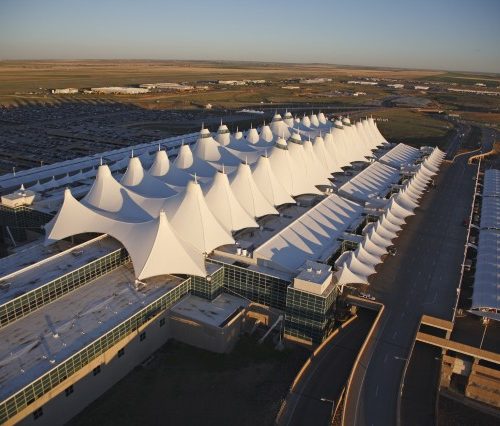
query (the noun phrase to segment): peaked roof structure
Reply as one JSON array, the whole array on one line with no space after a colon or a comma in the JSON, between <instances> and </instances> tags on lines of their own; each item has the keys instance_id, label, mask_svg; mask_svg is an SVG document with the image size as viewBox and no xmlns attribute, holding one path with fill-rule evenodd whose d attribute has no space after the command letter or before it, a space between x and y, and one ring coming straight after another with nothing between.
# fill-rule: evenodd
<instances>
[{"instance_id":1,"label":"peaked roof structure","mask_svg":"<svg viewBox=\"0 0 500 426\"><path fill-rule=\"evenodd\" d=\"M176 273L202 276L206 276L203 256L191 246L179 239L169 224L164 212L160 212L158 218L143 222L126 222L110 218L99 213L77 201L71 194L70 189L65 189L63 205L57 214L46 226L46 241L50 242L59 240L74 235L91 232L104 233L109 235L121 242L131 257L136 277L140 279L145 279L153 276ZM78 216L78 220L73 219Z\"/></svg>"},{"instance_id":2,"label":"peaked roof structure","mask_svg":"<svg viewBox=\"0 0 500 426\"><path fill-rule=\"evenodd\" d=\"M235 173L231 178L230 183L231 188L237 199L246 212L253 218L259 218L267 215L278 214L278 212L270 202L266 199L257 186L253 178L251 170L248 164L241 163Z\"/></svg>"},{"instance_id":3,"label":"peaked roof structure","mask_svg":"<svg viewBox=\"0 0 500 426\"><path fill-rule=\"evenodd\" d=\"M248 131L246 137L247 142L250 144L254 145L258 143L260 138L259 134L256 129L251 126L251 127Z\"/></svg>"},{"instance_id":4,"label":"peaked roof structure","mask_svg":"<svg viewBox=\"0 0 500 426\"><path fill-rule=\"evenodd\" d=\"M215 166L217 165L236 166L242 161L240 159L233 155L217 142L213 138L208 129L202 128L200 132L200 135L193 150L193 155L201 160L206 161ZM228 139L229 137L229 133L227 133Z\"/></svg>"},{"instance_id":5,"label":"peaked roof structure","mask_svg":"<svg viewBox=\"0 0 500 426\"><path fill-rule=\"evenodd\" d=\"M289 128L282 118L281 115L276 113L273 118L272 121L269 126L273 134L274 135L278 137L289 138L290 136L290 132Z\"/></svg>"},{"instance_id":6,"label":"peaked roof structure","mask_svg":"<svg viewBox=\"0 0 500 426\"><path fill-rule=\"evenodd\" d=\"M146 221L157 216L164 202L164 198L147 198L132 191L122 185L114 179L108 166L106 165L99 166L95 180L90 190L82 200L82 204L92 208L97 209L108 216L119 220L132 221Z\"/></svg>"},{"instance_id":7,"label":"peaked roof structure","mask_svg":"<svg viewBox=\"0 0 500 426\"><path fill-rule=\"evenodd\" d=\"M295 122L294 123L294 119L292 115L289 111L286 111L284 116L283 119L283 120L288 127L293 127Z\"/></svg>"},{"instance_id":8,"label":"peaked roof structure","mask_svg":"<svg viewBox=\"0 0 500 426\"><path fill-rule=\"evenodd\" d=\"M209 253L219 246L235 243L231 235L218 221L212 213L207 204L203 195L200 185L195 181L190 181L184 191L166 201L164 209L172 225L180 237L192 245L203 253Z\"/></svg>"},{"instance_id":9,"label":"peaked roof structure","mask_svg":"<svg viewBox=\"0 0 500 426\"><path fill-rule=\"evenodd\" d=\"M205 200L210 210L222 226L229 232L234 232L246 228L258 227L257 223L244 209L237 200L230 186L228 178L224 172L221 171L216 173L212 182L205 191Z\"/></svg>"},{"instance_id":10,"label":"peaked roof structure","mask_svg":"<svg viewBox=\"0 0 500 426\"><path fill-rule=\"evenodd\" d=\"M212 178L215 173L217 169L213 166L207 162L202 160L199 158L194 156L189 146L187 145L182 145L179 149L177 156L173 163L174 166L188 173L193 176L196 175L199 177L208 178Z\"/></svg>"},{"instance_id":11,"label":"peaked roof structure","mask_svg":"<svg viewBox=\"0 0 500 426\"><path fill-rule=\"evenodd\" d=\"M336 239L348 228L350 224L360 216L363 209L361 205L341 198L334 194L325 198L278 233L254 250L254 258L265 265L289 272L294 272L308 260L328 260L324 257L329 257L333 246L337 243Z\"/></svg>"},{"instance_id":12,"label":"peaked roof structure","mask_svg":"<svg viewBox=\"0 0 500 426\"><path fill-rule=\"evenodd\" d=\"M185 171L178 168L174 165L170 163L169 159L165 150L159 150L156 154L152 165L149 170L149 174L161 180L166 183L175 187L185 187L192 178L190 174Z\"/></svg>"},{"instance_id":13,"label":"peaked roof structure","mask_svg":"<svg viewBox=\"0 0 500 426\"><path fill-rule=\"evenodd\" d=\"M294 204L295 201L289 194L278 180L274 173L269 159L267 155L263 155L258 160L252 171L253 178L257 186L268 202L275 207L285 204Z\"/></svg>"},{"instance_id":14,"label":"peaked roof structure","mask_svg":"<svg viewBox=\"0 0 500 426\"><path fill-rule=\"evenodd\" d=\"M128 167L121 180L121 184L127 188L143 196L151 198L167 198L176 194L177 192L160 180L159 180L145 172L138 157L132 157L130 159Z\"/></svg>"},{"instance_id":15,"label":"peaked roof structure","mask_svg":"<svg viewBox=\"0 0 500 426\"><path fill-rule=\"evenodd\" d=\"M223 124L221 120L221 123L218 129L216 137L216 140L220 145L225 146L229 145L231 141L231 136L228 128L227 125Z\"/></svg>"},{"instance_id":16,"label":"peaked roof structure","mask_svg":"<svg viewBox=\"0 0 500 426\"><path fill-rule=\"evenodd\" d=\"M310 181L305 173L305 167L299 163L296 163L290 154L287 143L283 138L279 138L269 155L269 160L274 173L278 180L290 196L297 196L305 194L318 194L320 193L314 185Z\"/></svg>"}]
</instances>

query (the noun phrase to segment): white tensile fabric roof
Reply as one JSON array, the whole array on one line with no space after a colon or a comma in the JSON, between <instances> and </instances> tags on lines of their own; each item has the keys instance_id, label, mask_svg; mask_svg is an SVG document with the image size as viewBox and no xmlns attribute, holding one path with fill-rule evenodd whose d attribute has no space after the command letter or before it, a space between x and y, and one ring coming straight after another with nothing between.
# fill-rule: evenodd
<instances>
[{"instance_id":1,"label":"white tensile fabric roof","mask_svg":"<svg viewBox=\"0 0 500 426\"><path fill-rule=\"evenodd\" d=\"M164 205L165 211L173 227L177 233L183 240L187 241L203 253L209 253L219 246L229 244L233 244L234 240L229 232L217 220L210 210L206 202L199 184L194 181L190 181L183 192L167 200Z\"/></svg>"},{"instance_id":2,"label":"white tensile fabric roof","mask_svg":"<svg viewBox=\"0 0 500 426\"><path fill-rule=\"evenodd\" d=\"M339 188L339 193L361 200L368 200L371 198L378 197L385 194L390 188L394 184L399 181L399 171L387 165L378 162L374 162Z\"/></svg>"},{"instance_id":3,"label":"white tensile fabric roof","mask_svg":"<svg viewBox=\"0 0 500 426\"><path fill-rule=\"evenodd\" d=\"M371 153L373 134L377 134L376 127L365 122L343 129L335 129L323 139L319 134L321 128L330 128L324 116L309 117L304 121L315 128L310 133L300 131L306 138L317 135L314 142L302 141L298 132L288 144L281 136L289 137L291 130L278 114L270 126L262 126L260 137L255 129L249 131L246 138L232 138L225 125L221 125L216 141L207 129L202 129L193 153L188 145L182 145L175 160L171 164L166 152L160 149L156 153L120 160L123 166L128 162L127 170L119 183L106 165L100 166L91 189L79 203L67 190L60 211L47 227L47 242L84 232L106 233L120 241L130 254L137 278L142 279L161 274L178 273L205 276L203 256L218 247L235 243L231 233L246 228L258 226L256 218L278 213L276 206L296 202L292 197L306 194L323 195L314 185L329 184L330 173L340 171L340 165L363 159L364 153ZM330 195L256 250L257 256L284 271L293 272L308 259L322 259L336 242L336 237L347 229L352 222L359 219L363 209L359 203L344 199L339 195ZM349 259L353 274L364 279L371 273L385 251L387 244L401 228L407 215L412 214L427 183L438 168L444 154L435 151L424 162L415 175L403 187L400 193L387 202L387 210ZM370 175L376 186L382 186L393 178L386 166L380 164L371 166ZM72 182L75 176L65 176L41 185L49 187ZM369 195L376 189L369 181L361 181ZM148 172L144 170L141 159L152 164ZM243 159L257 162L251 167ZM234 171L229 176L224 173L225 168ZM197 180L204 183L204 194Z\"/></svg>"},{"instance_id":4,"label":"white tensile fabric roof","mask_svg":"<svg viewBox=\"0 0 500 426\"><path fill-rule=\"evenodd\" d=\"M324 139L321 134L314 138L312 145L315 154L318 159L324 168L329 174L339 172L343 172L339 165L336 159L330 155L326 148Z\"/></svg>"},{"instance_id":5,"label":"white tensile fabric roof","mask_svg":"<svg viewBox=\"0 0 500 426\"><path fill-rule=\"evenodd\" d=\"M129 163L129 164L125 173L122 177L120 183L125 187L143 196L153 198L167 198L176 194L177 192L160 180L152 176L143 169L140 159L137 157L131 157Z\"/></svg>"},{"instance_id":6,"label":"white tensile fabric roof","mask_svg":"<svg viewBox=\"0 0 500 426\"><path fill-rule=\"evenodd\" d=\"M253 168L252 173L255 182L262 194L270 204L276 207L284 204L295 203L295 201L280 183L275 175L271 166L269 158L263 154L259 159Z\"/></svg>"},{"instance_id":7,"label":"white tensile fabric roof","mask_svg":"<svg viewBox=\"0 0 500 426\"><path fill-rule=\"evenodd\" d=\"M275 114L269 126L274 136L279 137L281 137L286 139L290 137L290 131L288 126L283 120L280 114Z\"/></svg>"},{"instance_id":8,"label":"white tensile fabric roof","mask_svg":"<svg viewBox=\"0 0 500 426\"><path fill-rule=\"evenodd\" d=\"M275 208L265 197L261 192L254 181L250 167L248 164L241 163L235 173L231 176L230 183L231 188L236 198L247 213L253 218L257 218L272 214L278 214L278 212Z\"/></svg>"},{"instance_id":9,"label":"white tensile fabric roof","mask_svg":"<svg viewBox=\"0 0 500 426\"><path fill-rule=\"evenodd\" d=\"M213 166L207 162L193 155L192 151L188 145L182 145L179 149L178 154L176 158L173 163L174 166L188 173L193 176L195 175L199 177L206 178L212 178L215 173L217 169Z\"/></svg>"},{"instance_id":10,"label":"white tensile fabric roof","mask_svg":"<svg viewBox=\"0 0 500 426\"><path fill-rule=\"evenodd\" d=\"M419 168L414 177L407 182L398 194L391 198L384 213L376 223L372 225L366 233L363 240L356 250L347 254L343 254L336 262L338 270L335 274L337 284L342 286L348 284L368 284L368 277L375 272L375 266L380 263L392 241L397 235L406 221L406 218L414 214L413 210L417 207L420 196L409 195L415 186L423 182L423 189L431 178L424 177L425 162ZM438 165L441 161L444 154L436 149L426 161Z\"/></svg>"},{"instance_id":11,"label":"white tensile fabric roof","mask_svg":"<svg viewBox=\"0 0 500 426\"><path fill-rule=\"evenodd\" d=\"M184 170L179 169L175 165L170 163L167 153L163 150L159 150L156 154L152 165L149 170L149 174L174 187L185 187L190 180L192 180L192 176Z\"/></svg>"},{"instance_id":12,"label":"white tensile fabric roof","mask_svg":"<svg viewBox=\"0 0 500 426\"><path fill-rule=\"evenodd\" d=\"M304 170L306 179L313 185L330 185L331 183L326 177L325 173L321 174L320 163L313 164L314 160L306 151L304 147L300 136L298 133L294 132L288 140L287 147L288 147L288 151L292 159L298 167L302 167ZM312 150L308 152L312 153Z\"/></svg>"},{"instance_id":13,"label":"white tensile fabric roof","mask_svg":"<svg viewBox=\"0 0 500 426\"><path fill-rule=\"evenodd\" d=\"M420 150L410 146L403 144L399 144L393 148L381 157L379 161L390 166L398 168L405 165L409 164L414 163L416 159L420 157Z\"/></svg>"},{"instance_id":14,"label":"white tensile fabric roof","mask_svg":"<svg viewBox=\"0 0 500 426\"><path fill-rule=\"evenodd\" d=\"M193 149L193 155L198 158L211 164L215 167L224 165L227 166L237 166L241 161L240 159L230 153L225 147L220 145L217 141L214 140L209 130L204 128L200 131L200 135Z\"/></svg>"},{"instance_id":15,"label":"white tensile fabric roof","mask_svg":"<svg viewBox=\"0 0 500 426\"><path fill-rule=\"evenodd\" d=\"M228 146L231 141L231 135L227 126L221 122L221 124L218 129L216 137L216 141L220 144L224 146Z\"/></svg>"},{"instance_id":16,"label":"white tensile fabric roof","mask_svg":"<svg viewBox=\"0 0 500 426\"><path fill-rule=\"evenodd\" d=\"M134 221L145 221L157 217L164 203L164 198L149 198L138 194L125 187L120 183L116 181L107 165L103 165L98 168L96 178L90 190L82 200L82 204L100 211L101 213L119 220Z\"/></svg>"},{"instance_id":17,"label":"white tensile fabric roof","mask_svg":"<svg viewBox=\"0 0 500 426\"><path fill-rule=\"evenodd\" d=\"M337 195L333 194L324 199L267 241L254 250L254 258L266 265L289 272L293 272L307 261L321 259L325 253L329 253L331 248L336 242L336 238L348 228L350 224L360 216L363 210L362 205L343 199Z\"/></svg>"},{"instance_id":18,"label":"white tensile fabric roof","mask_svg":"<svg viewBox=\"0 0 500 426\"><path fill-rule=\"evenodd\" d=\"M287 143L284 139L279 138L276 144L269 153L269 159L274 173L278 180L290 196L297 196L305 194L321 194L311 182L305 172L305 167L296 161L290 154Z\"/></svg>"},{"instance_id":19,"label":"white tensile fabric roof","mask_svg":"<svg viewBox=\"0 0 500 426\"><path fill-rule=\"evenodd\" d=\"M205 200L210 210L224 228L231 233L245 228L258 227L257 223L243 208L237 200L230 186L227 175L222 171L216 173L212 182L205 190Z\"/></svg>"},{"instance_id":20,"label":"white tensile fabric roof","mask_svg":"<svg viewBox=\"0 0 500 426\"><path fill-rule=\"evenodd\" d=\"M71 194L70 189L65 189L63 205L58 213L46 227L47 235L47 242L56 241L77 234L92 232L108 234L122 243L131 257L135 273L138 279L145 279L153 276L176 273L205 276L204 258L195 248L178 238L169 223L164 212L160 212L158 217L149 221L136 223L121 221L107 217L78 202Z\"/></svg>"}]
</instances>

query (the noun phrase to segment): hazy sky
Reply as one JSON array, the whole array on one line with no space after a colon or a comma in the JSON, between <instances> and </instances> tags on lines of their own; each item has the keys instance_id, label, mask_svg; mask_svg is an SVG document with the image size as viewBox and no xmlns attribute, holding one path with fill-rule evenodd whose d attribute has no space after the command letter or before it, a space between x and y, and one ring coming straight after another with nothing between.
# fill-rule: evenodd
<instances>
[{"instance_id":1,"label":"hazy sky","mask_svg":"<svg viewBox=\"0 0 500 426\"><path fill-rule=\"evenodd\" d=\"M253 60L293 62L320 62L341 64L428 68L500 72L500 0L254 0L250 1L194 0L0 0L0 59L112 59L116 58Z\"/></svg>"}]
</instances>

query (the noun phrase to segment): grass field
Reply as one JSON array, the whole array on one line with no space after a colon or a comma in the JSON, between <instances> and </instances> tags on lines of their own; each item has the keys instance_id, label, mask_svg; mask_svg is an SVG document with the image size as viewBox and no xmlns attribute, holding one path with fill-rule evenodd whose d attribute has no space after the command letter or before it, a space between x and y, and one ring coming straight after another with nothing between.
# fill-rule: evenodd
<instances>
[{"instance_id":1,"label":"grass field","mask_svg":"<svg viewBox=\"0 0 500 426\"><path fill-rule=\"evenodd\" d=\"M433 145L443 147L450 135L452 130L452 125L448 122L427 114L408 109L392 108L387 108L374 111L373 116L383 119L387 117L388 121L380 121L377 123L380 130L387 139L393 142L403 142L414 146Z\"/></svg>"}]
</instances>

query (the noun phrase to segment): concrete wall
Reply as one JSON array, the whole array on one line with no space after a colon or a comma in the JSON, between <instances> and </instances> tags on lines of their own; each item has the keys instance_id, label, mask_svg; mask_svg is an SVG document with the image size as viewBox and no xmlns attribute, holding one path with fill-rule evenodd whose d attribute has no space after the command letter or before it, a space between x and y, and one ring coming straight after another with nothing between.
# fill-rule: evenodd
<instances>
[{"instance_id":1,"label":"concrete wall","mask_svg":"<svg viewBox=\"0 0 500 426\"><path fill-rule=\"evenodd\" d=\"M175 313L169 313L170 326L171 335L174 339L199 348L218 353L225 353L231 351L237 341L243 326L245 316L243 309L226 325L223 328L201 323L194 320Z\"/></svg>"},{"instance_id":2,"label":"concrete wall","mask_svg":"<svg viewBox=\"0 0 500 426\"><path fill-rule=\"evenodd\" d=\"M168 319L164 313L130 336L123 340L77 373L66 380L59 386L38 400L11 420L13 424L17 422L22 425L51 426L65 423L73 417L129 373L132 369L146 359L168 341L170 337L170 329ZM32 412L41 406L44 414L35 420ZM96 376L92 373L97 365L101 365L101 371ZM66 397L65 390L73 384L73 392ZM125 348L122 356L118 357L118 350ZM144 331L147 337L141 341L140 336ZM160 326L161 318L165 319L165 324Z\"/></svg>"}]
</instances>

